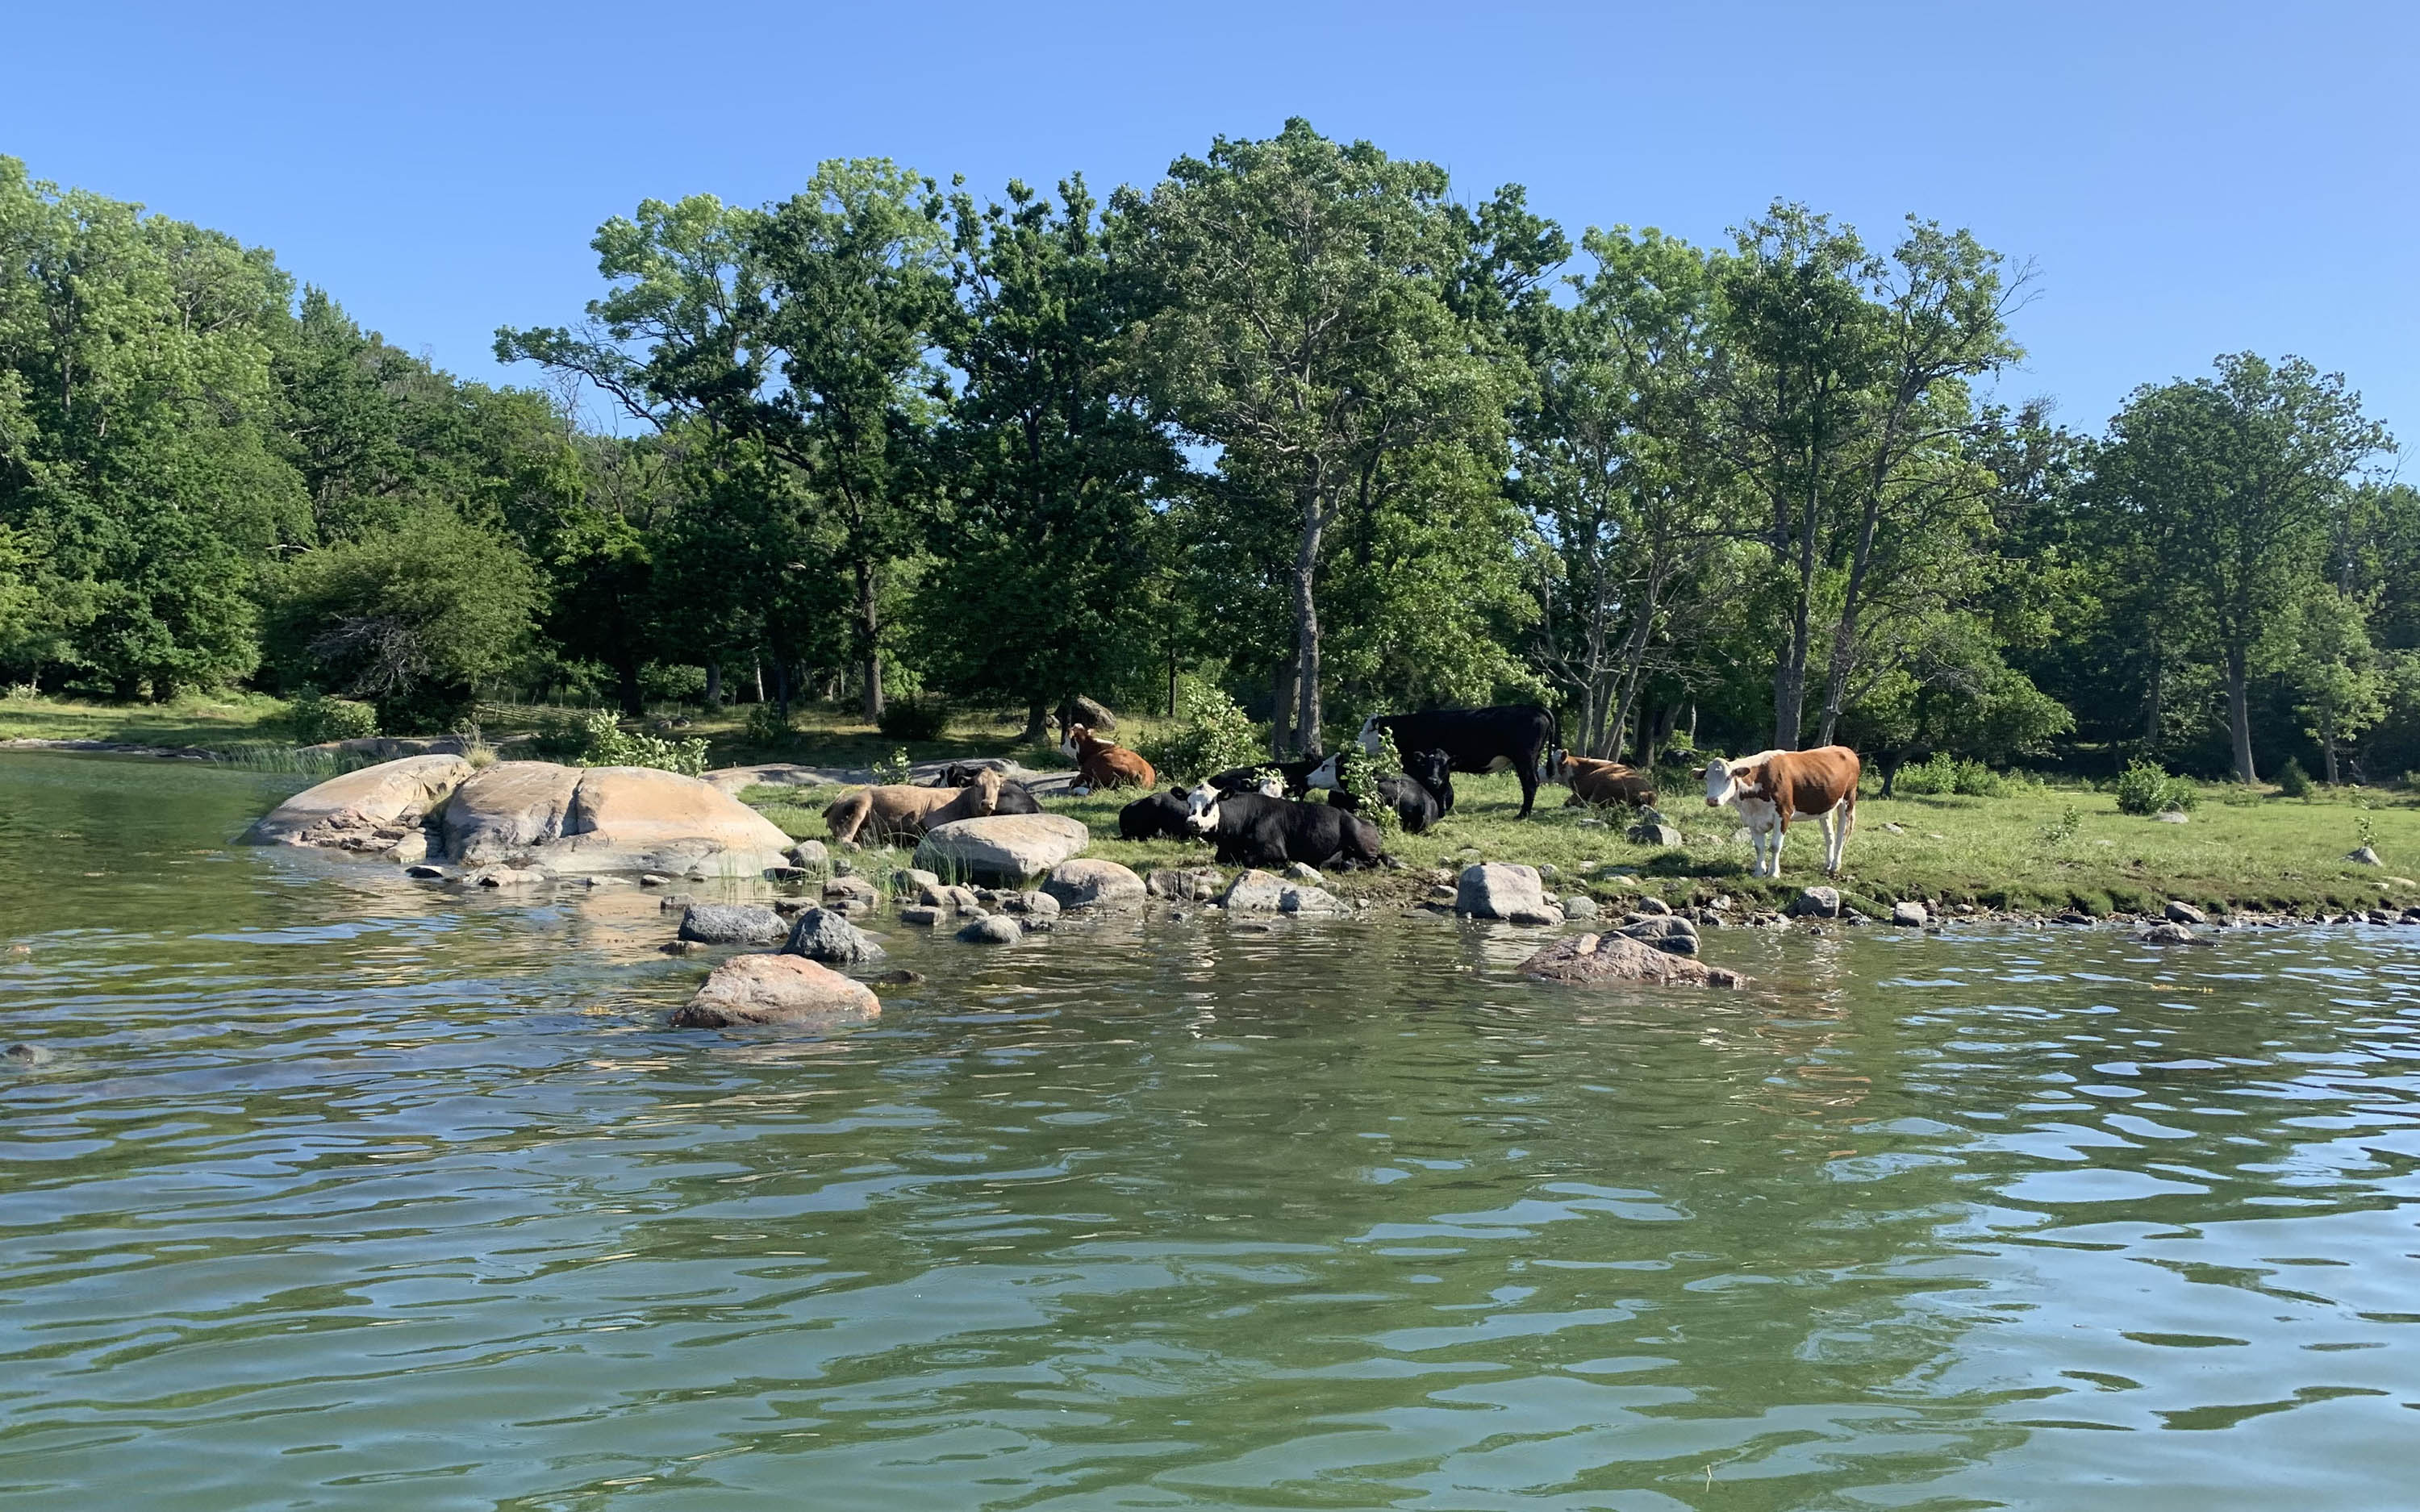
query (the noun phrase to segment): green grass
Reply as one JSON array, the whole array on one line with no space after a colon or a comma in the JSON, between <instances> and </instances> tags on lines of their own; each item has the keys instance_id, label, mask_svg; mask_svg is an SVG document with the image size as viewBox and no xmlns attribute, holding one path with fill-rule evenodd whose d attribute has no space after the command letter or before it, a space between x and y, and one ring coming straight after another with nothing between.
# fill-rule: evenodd
<instances>
[{"instance_id":1,"label":"green grass","mask_svg":"<svg viewBox=\"0 0 2420 1512\"><path fill-rule=\"evenodd\" d=\"M2118 813L2113 796L2079 786L2022 783L1999 798L1944 796L1863 797L1838 887L1869 908L1906 899L2021 912L2149 913L2172 897L2219 908L2310 912L2419 903L2420 854L2420 804L2411 795L2341 792L2301 802L2206 785L2200 808L2181 825ZM1399 837L1388 849L1408 870L1340 880L1346 890L1411 897L1430 886L1426 871L1481 859L1555 865L1562 889L1579 886L1609 901L1651 893L1678 904L1727 893L1743 902L1779 904L1823 878L1821 830L1811 823L1794 824L1780 879L1753 879L1736 817L1681 800L1665 808L1687 843L1674 850L1631 844L1619 813L1601 827L1583 825L1588 811L1561 807L1561 790L1543 790L1533 817L1518 820L1518 782L1501 776L1456 778L1457 811L1427 835ZM1047 801L1047 808L1082 819L1095 837L1088 854L1146 872L1156 867L1206 865L1204 849L1171 841L1134 843L1116 840L1116 815L1132 792ZM805 804L796 789L754 789L745 795L794 837L822 837L823 793ZM2383 869L2346 861L2356 841L2357 802L2368 801Z\"/></svg>"},{"instance_id":2,"label":"green grass","mask_svg":"<svg viewBox=\"0 0 2420 1512\"><path fill-rule=\"evenodd\" d=\"M36 697L0 697L0 739L28 738L86 740L172 747L217 748L256 742L286 742L281 723L286 702L262 694L237 693L219 695L187 695L163 704L93 702Z\"/></svg>"}]
</instances>

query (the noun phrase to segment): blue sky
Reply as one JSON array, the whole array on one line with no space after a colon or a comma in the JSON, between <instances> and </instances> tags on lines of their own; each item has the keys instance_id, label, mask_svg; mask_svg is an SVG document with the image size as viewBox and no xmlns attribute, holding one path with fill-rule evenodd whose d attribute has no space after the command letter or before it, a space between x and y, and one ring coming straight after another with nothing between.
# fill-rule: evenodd
<instances>
[{"instance_id":1,"label":"blue sky","mask_svg":"<svg viewBox=\"0 0 2420 1512\"><path fill-rule=\"evenodd\" d=\"M586 241L597 222L645 198L704 191L752 204L791 192L822 158L880 154L981 191L1082 169L1097 189L1156 178L1171 157L1304 116L1324 131L1444 163L1470 197L1512 179L1566 225L1631 223L1710 241L1776 196L1807 201L1885 241L1908 211L1962 226L2037 272L2036 297L2016 322L2030 357L2003 395L2055 395L2063 420L2096 430L2135 383L2203 372L2218 351L2293 352L2349 375L2375 414L2420 443L2420 283L2412 277L2417 116L2409 99L2420 6L2251 4L1361 6L1318 4L1123 7L923 3L873 7L34 5L0 8L0 151L25 159L36 177L86 187L262 243L390 338L469 377L502 378L488 353L496 325L568 322L598 287Z\"/></svg>"}]
</instances>

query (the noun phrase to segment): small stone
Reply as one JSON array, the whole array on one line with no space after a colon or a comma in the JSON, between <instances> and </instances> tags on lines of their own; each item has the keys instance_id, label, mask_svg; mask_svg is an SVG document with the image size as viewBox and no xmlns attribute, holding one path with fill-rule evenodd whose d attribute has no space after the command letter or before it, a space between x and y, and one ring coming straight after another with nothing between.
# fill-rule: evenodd
<instances>
[{"instance_id":1,"label":"small stone","mask_svg":"<svg viewBox=\"0 0 2420 1512\"><path fill-rule=\"evenodd\" d=\"M915 905L902 908L899 913L899 920L904 924L924 927L937 927L941 921L944 913L939 907Z\"/></svg>"},{"instance_id":2,"label":"small stone","mask_svg":"<svg viewBox=\"0 0 2420 1512\"><path fill-rule=\"evenodd\" d=\"M922 905L938 908L946 912L970 914L982 911L980 900L972 889L960 886L946 886L933 883L920 886L916 902Z\"/></svg>"},{"instance_id":3,"label":"small stone","mask_svg":"<svg viewBox=\"0 0 2420 1512\"><path fill-rule=\"evenodd\" d=\"M1564 918L1568 920L1590 919L1596 918L1600 912L1598 903L1594 899L1583 894L1573 893L1565 895L1560 902L1560 908Z\"/></svg>"},{"instance_id":4,"label":"small stone","mask_svg":"<svg viewBox=\"0 0 2420 1512\"><path fill-rule=\"evenodd\" d=\"M686 939L676 938L659 945L658 949L660 953L678 956L690 954L701 949L696 943Z\"/></svg>"},{"instance_id":5,"label":"small stone","mask_svg":"<svg viewBox=\"0 0 2420 1512\"><path fill-rule=\"evenodd\" d=\"M538 868L482 867L460 879L466 886L495 889L516 889L536 886L550 879L547 873Z\"/></svg>"},{"instance_id":6,"label":"small stone","mask_svg":"<svg viewBox=\"0 0 2420 1512\"><path fill-rule=\"evenodd\" d=\"M643 887L660 887L672 886L674 878L659 873L643 873L638 881Z\"/></svg>"},{"instance_id":7,"label":"small stone","mask_svg":"<svg viewBox=\"0 0 2420 1512\"><path fill-rule=\"evenodd\" d=\"M1905 833L1905 826L1894 822L1886 822L1880 826L1885 831L1894 834Z\"/></svg>"},{"instance_id":8,"label":"small stone","mask_svg":"<svg viewBox=\"0 0 2420 1512\"><path fill-rule=\"evenodd\" d=\"M1602 982L1649 982L1736 988L1747 980L1733 970L1705 965L1685 953L1657 948L1621 935L1569 934L1535 953L1517 968L1522 974L1546 980L1581 985Z\"/></svg>"},{"instance_id":9,"label":"small stone","mask_svg":"<svg viewBox=\"0 0 2420 1512\"><path fill-rule=\"evenodd\" d=\"M1699 938L1698 929L1689 919L1669 915L1645 917L1621 928L1618 934L1678 955L1694 956L1699 952Z\"/></svg>"},{"instance_id":10,"label":"small stone","mask_svg":"<svg viewBox=\"0 0 2420 1512\"><path fill-rule=\"evenodd\" d=\"M2208 916L2199 908L2188 903L2179 900L2168 900L2164 905L2164 917L2166 921L2182 925L2204 926L2209 923Z\"/></svg>"},{"instance_id":11,"label":"small stone","mask_svg":"<svg viewBox=\"0 0 2420 1512\"><path fill-rule=\"evenodd\" d=\"M781 953L823 962L856 964L880 958L886 953L881 946L833 907L805 909L792 926Z\"/></svg>"},{"instance_id":12,"label":"small stone","mask_svg":"<svg viewBox=\"0 0 2420 1512\"><path fill-rule=\"evenodd\" d=\"M721 1027L734 1025L842 1021L878 1015L880 1004L870 988L815 963L794 955L742 955L720 964L688 1005L673 1013L671 1022L677 1026Z\"/></svg>"},{"instance_id":13,"label":"small stone","mask_svg":"<svg viewBox=\"0 0 2420 1512\"><path fill-rule=\"evenodd\" d=\"M1553 881L1559 876L1559 869L1554 864L1541 862L1535 868L1543 881Z\"/></svg>"},{"instance_id":14,"label":"small stone","mask_svg":"<svg viewBox=\"0 0 2420 1512\"><path fill-rule=\"evenodd\" d=\"M53 1053L44 1047L25 1042L9 1044L0 1055L11 1063L21 1067L39 1066L53 1059Z\"/></svg>"},{"instance_id":15,"label":"small stone","mask_svg":"<svg viewBox=\"0 0 2420 1512\"><path fill-rule=\"evenodd\" d=\"M2163 922L2149 926L2136 936L2141 943L2155 945L2190 945L2202 943L2191 929L2182 924L2171 922Z\"/></svg>"},{"instance_id":16,"label":"small stone","mask_svg":"<svg viewBox=\"0 0 2420 1512\"><path fill-rule=\"evenodd\" d=\"M835 877L826 882L822 889L822 896L826 902L844 902L871 906L880 902L878 891L871 883L861 877L849 875Z\"/></svg>"},{"instance_id":17,"label":"small stone","mask_svg":"<svg viewBox=\"0 0 2420 1512\"><path fill-rule=\"evenodd\" d=\"M1840 895L1835 887L1818 886L1806 888L1792 903L1788 911L1792 917L1826 918L1838 917L1841 907Z\"/></svg>"},{"instance_id":18,"label":"small stone","mask_svg":"<svg viewBox=\"0 0 2420 1512\"><path fill-rule=\"evenodd\" d=\"M2374 848L2365 845L2348 854L2346 859L2357 864L2374 867L2382 867L2382 860Z\"/></svg>"},{"instance_id":19,"label":"small stone","mask_svg":"<svg viewBox=\"0 0 2420 1512\"><path fill-rule=\"evenodd\" d=\"M797 841L789 850L787 856L792 865L803 871L814 873L823 873L830 869L830 851L824 841L814 840Z\"/></svg>"},{"instance_id":20,"label":"small stone","mask_svg":"<svg viewBox=\"0 0 2420 1512\"><path fill-rule=\"evenodd\" d=\"M1324 879L1322 873L1316 869L1304 862L1297 861L1289 864L1285 871L1285 874L1297 882L1317 887Z\"/></svg>"},{"instance_id":21,"label":"small stone","mask_svg":"<svg viewBox=\"0 0 2420 1512\"><path fill-rule=\"evenodd\" d=\"M1896 926L1922 929L1931 921L1929 912L1922 903L1912 901L1900 901L1893 905L1889 922Z\"/></svg>"},{"instance_id":22,"label":"small stone","mask_svg":"<svg viewBox=\"0 0 2420 1512\"><path fill-rule=\"evenodd\" d=\"M893 968L877 974L871 980L884 984L894 985L911 984L924 980L920 973L907 968Z\"/></svg>"},{"instance_id":23,"label":"small stone","mask_svg":"<svg viewBox=\"0 0 2420 1512\"><path fill-rule=\"evenodd\" d=\"M1008 894L1001 902L1002 912L1030 918L1054 918L1063 911L1058 899L1047 892L1032 888L1024 892Z\"/></svg>"},{"instance_id":24,"label":"small stone","mask_svg":"<svg viewBox=\"0 0 2420 1512\"><path fill-rule=\"evenodd\" d=\"M941 884L939 876L931 871L913 868L901 868L893 871L890 877L890 890L896 894L919 895L922 889L940 887Z\"/></svg>"},{"instance_id":25,"label":"small stone","mask_svg":"<svg viewBox=\"0 0 2420 1512\"><path fill-rule=\"evenodd\" d=\"M1481 863L1466 868L1460 876L1455 905L1456 912L1469 917L1528 924L1560 922L1560 910L1548 910L1538 873L1532 867L1508 863Z\"/></svg>"},{"instance_id":26,"label":"small stone","mask_svg":"<svg viewBox=\"0 0 2420 1512\"><path fill-rule=\"evenodd\" d=\"M1042 889L1057 899L1063 908L1106 908L1140 905L1147 896L1141 877L1119 863L1089 858L1079 858L1062 862L1052 867Z\"/></svg>"},{"instance_id":27,"label":"small stone","mask_svg":"<svg viewBox=\"0 0 2420 1512\"><path fill-rule=\"evenodd\" d=\"M1626 833L1626 838L1631 843L1663 848L1679 848L1684 845L1685 840L1681 831L1670 825L1652 822L1643 822L1632 826Z\"/></svg>"},{"instance_id":28,"label":"small stone","mask_svg":"<svg viewBox=\"0 0 2420 1512\"><path fill-rule=\"evenodd\" d=\"M696 901L692 895L686 892L668 894L659 900L659 912L675 912L684 910Z\"/></svg>"},{"instance_id":29,"label":"small stone","mask_svg":"<svg viewBox=\"0 0 2420 1512\"><path fill-rule=\"evenodd\" d=\"M957 932L956 938L966 943L1014 944L1022 937L1023 930L1016 919L1003 914L994 914L972 919Z\"/></svg>"},{"instance_id":30,"label":"small stone","mask_svg":"<svg viewBox=\"0 0 2420 1512\"><path fill-rule=\"evenodd\" d=\"M2164 810L2152 816L2156 822L2173 825L2184 825L2190 823L2189 816L2182 812L2175 810Z\"/></svg>"},{"instance_id":31,"label":"small stone","mask_svg":"<svg viewBox=\"0 0 2420 1512\"><path fill-rule=\"evenodd\" d=\"M445 870L441 866L423 863L410 866L405 869L405 874L409 877L421 880L434 880L443 878L446 874Z\"/></svg>"},{"instance_id":32,"label":"small stone","mask_svg":"<svg viewBox=\"0 0 2420 1512\"><path fill-rule=\"evenodd\" d=\"M1663 899L1650 895L1645 895L1640 898L1637 908L1639 913L1650 915L1669 915L1672 911L1669 905Z\"/></svg>"},{"instance_id":33,"label":"small stone","mask_svg":"<svg viewBox=\"0 0 2420 1512\"><path fill-rule=\"evenodd\" d=\"M1222 872L1215 868L1162 868L1153 872L1146 880L1147 896L1182 901L1202 902L1218 896L1226 887L1226 879Z\"/></svg>"}]
</instances>

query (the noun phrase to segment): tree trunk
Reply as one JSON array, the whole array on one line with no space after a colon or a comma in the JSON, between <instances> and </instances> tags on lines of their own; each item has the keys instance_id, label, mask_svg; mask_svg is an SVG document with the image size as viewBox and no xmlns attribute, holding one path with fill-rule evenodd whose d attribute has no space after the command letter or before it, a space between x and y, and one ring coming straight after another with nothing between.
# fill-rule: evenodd
<instances>
[{"instance_id":1,"label":"tree trunk","mask_svg":"<svg viewBox=\"0 0 2420 1512\"><path fill-rule=\"evenodd\" d=\"M2339 769L2337 747L2332 733L2323 735L2321 739L2326 783L2332 788L2339 784Z\"/></svg>"},{"instance_id":2,"label":"tree trunk","mask_svg":"<svg viewBox=\"0 0 2420 1512\"><path fill-rule=\"evenodd\" d=\"M1167 716L1171 720L1176 717L1178 710L1179 678L1179 662L1175 651L1171 648L1169 656Z\"/></svg>"},{"instance_id":3,"label":"tree trunk","mask_svg":"<svg viewBox=\"0 0 2420 1512\"><path fill-rule=\"evenodd\" d=\"M1027 723L1020 739L1022 744L1034 745L1044 741L1047 733L1048 707L1047 699L1033 698L1029 700Z\"/></svg>"},{"instance_id":4,"label":"tree trunk","mask_svg":"<svg viewBox=\"0 0 2420 1512\"><path fill-rule=\"evenodd\" d=\"M722 707L721 669L719 659L710 659L706 666L706 679L705 701L709 711Z\"/></svg>"},{"instance_id":5,"label":"tree trunk","mask_svg":"<svg viewBox=\"0 0 2420 1512\"><path fill-rule=\"evenodd\" d=\"M790 687L786 658L777 655L774 659L775 695L780 717L785 725L791 715ZM760 689L761 686L761 671L760 667Z\"/></svg>"},{"instance_id":6,"label":"tree trunk","mask_svg":"<svg viewBox=\"0 0 2420 1512\"><path fill-rule=\"evenodd\" d=\"M1292 659L1280 665L1276 680L1274 703L1271 719L1272 758L1282 758L1290 752L1292 720L1295 710L1299 664Z\"/></svg>"},{"instance_id":7,"label":"tree trunk","mask_svg":"<svg viewBox=\"0 0 2420 1512\"><path fill-rule=\"evenodd\" d=\"M2248 704L2247 650L2242 643L2227 647L2226 671L2227 698L2237 780L2247 785L2258 782L2252 751Z\"/></svg>"},{"instance_id":8,"label":"tree trunk","mask_svg":"<svg viewBox=\"0 0 2420 1512\"><path fill-rule=\"evenodd\" d=\"M643 717L644 711L639 676L639 668L635 661L626 659L615 666L619 709L624 716L634 718Z\"/></svg>"},{"instance_id":9,"label":"tree trunk","mask_svg":"<svg viewBox=\"0 0 2420 1512\"><path fill-rule=\"evenodd\" d=\"M753 663L753 675L757 702L761 704L767 701L762 656L758 656Z\"/></svg>"},{"instance_id":10,"label":"tree trunk","mask_svg":"<svg viewBox=\"0 0 2420 1512\"><path fill-rule=\"evenodd\" d=\"M885 710L878 639L880 628L877 581L872 563L861 563L857 569L859 597L858 617L862 656L864 718L870 723L878 723Z\"/></svg>"},{"instance_id":11,"label":"tree trunk","mask_svg":"<svg viewBox=\"0 0 2420 1512\"><path fill-rule=\"evenodd\" d=\"M2150 640L2145 736L2146 751L2156 752L2160 746L2164 724L2164 659L2158 641L2155 637Z\"/></svg>"},{"instance_id":12,"label":"tree trunk","mask_svg":"<svg viewBox=\"0 0 2420 1512\"><path fill-rule=\"evenodd\" d=\"M1306 504L1298 554L1294 575L1294 593L1297 627L1295 691L1297 702L1291 748L1295 755L1306 755L1320 748L1324 724L1321 699L1320 631L1314 592L1318 553L1325 522L1319 501L1315 497Z\"/></svg>"}]
</instances>

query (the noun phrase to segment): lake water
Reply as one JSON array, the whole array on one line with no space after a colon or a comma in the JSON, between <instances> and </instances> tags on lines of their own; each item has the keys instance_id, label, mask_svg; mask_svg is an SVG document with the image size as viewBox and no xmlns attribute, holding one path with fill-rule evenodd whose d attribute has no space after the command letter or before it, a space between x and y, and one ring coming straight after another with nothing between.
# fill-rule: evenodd
<instances>
[{"instance_id":1,"label":"lake water","mask_svg":"<svg viewBox=\"0 0 2420 1512\"><path fill-rule=\"evenodd\" d=\"M923 983L887 990L879 1023L823 1039L662 1029L708 963L657 953L672 921L632 889L533 904L448 895L376 865L226 847L290 782L159 764L0 757L0 1040L46 1047L47 1062L0 1072L0 1504L11 1508L1610 1508L2379 1509L2420 1504L2420 929L2227 934L2215 949L2155 954L2111 932L1709 935L1709 955L1759 980L1744 995L1585 993L1512 979L1535 933L1394 918L1246 933L1214 920L1101 924L997 950L883 932Z\"/></svg>"}]
</instances>

